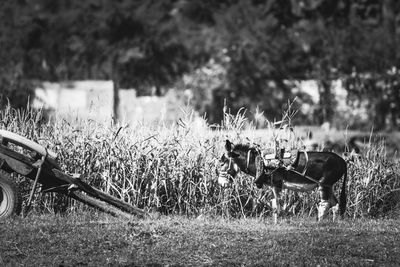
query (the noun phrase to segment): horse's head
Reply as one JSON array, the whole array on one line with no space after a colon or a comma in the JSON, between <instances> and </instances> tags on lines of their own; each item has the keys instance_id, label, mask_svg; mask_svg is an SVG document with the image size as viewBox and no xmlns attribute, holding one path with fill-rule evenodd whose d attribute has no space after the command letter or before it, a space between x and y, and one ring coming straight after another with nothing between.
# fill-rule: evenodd
<instances>
[{"instance_id":1,"label":"horse's head","mask_svg":"<svg viewBox=\"0 0 400 267\"><path fill-rule=\"evenodd\" d=\"M231 157L229 157L224 154L223 154L220 159L220 166L218 170L217 169L218 178L218 182L221 186L225 186L224 187L233 182L233 180L237 175L240 171L239 167L238 166Z\"/></svg>"},{"instance_id":2,"label":"horse's head","mask_svg":"<svg viewBox=\"0 0 400 267\"><path fill-rule=\"evenodd\" d=\"M220 185L225 186L234 181L233 180L241 170L246 173L254 176L255 172L255 163L254 165L255 158L258 152L255 148L252 148L247 145L240 144L235 146L227 139L225 145L226 154L223 154L220 160L220 167L218 173L218 181Z\"/></svg>"}]
</instances>

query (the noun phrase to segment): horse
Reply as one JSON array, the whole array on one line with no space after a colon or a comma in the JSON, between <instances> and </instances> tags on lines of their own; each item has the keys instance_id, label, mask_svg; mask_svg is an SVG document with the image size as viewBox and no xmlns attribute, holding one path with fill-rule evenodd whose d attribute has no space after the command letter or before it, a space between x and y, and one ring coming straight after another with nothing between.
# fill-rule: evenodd
<instances>
[{"instance_id":1,"label":"horse","mask_svg":"<svg viewBox=\"0 0 400 267\"><path fill-rule=\"evenodd\" d=\"M318 188L320 199L318 210L318 220L321 221L326 217L331 208L333 212L333 220L337 219L338 212L342 218L346 209L346 193L347 165L344 159L338 155L332 152L318 152L314 151L308 152L302 151L298 151L296 160L289 166L280 165L276 166L265 164L262 152L256 147L252 147L245 144L239 144L235 145L226 139L225 148L226 152L220 157L220 165L218 179L218 183L222 186L226 186L234 181L237 174L241 171L251 176L255 177L254 182L258 188L262 188L264 184L271 187L273 192L274 197L271 202L272 210L275 224L277 221L280 209L278 200L283 189L306 192ZM334 184L339 181L343 175L343 180L339 200L339 202L334 194L333 189Z\"/></svg>"}]
</instances>

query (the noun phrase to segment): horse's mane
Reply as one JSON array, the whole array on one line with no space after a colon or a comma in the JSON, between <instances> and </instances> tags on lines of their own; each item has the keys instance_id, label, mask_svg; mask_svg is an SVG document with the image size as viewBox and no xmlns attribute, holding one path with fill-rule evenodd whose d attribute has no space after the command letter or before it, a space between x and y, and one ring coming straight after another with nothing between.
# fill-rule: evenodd
<instances>
[{"instance_id":1,"label":"horse's mane","mask_svg":"<svg viewBox=\"0 0 400 267\"><path fill-rule=\"evenodd\" d=\"M254 147L253 147L248 144L240 144L242 143L234 145L233 150L244 152L249 152L247 151L252 150L256 148Z\"/></svg>"},{"instance_id":2,"label":"horse's mane","mask_svg":"<svg viewBox=\"0 0 400 267\"><path fill-rule=\"evenodd\" d=\"M251 148L249 144L245 144L239 143L240 144L235 144L233 149L238 150L247 150Z\"/></svg>"}]
</instances>

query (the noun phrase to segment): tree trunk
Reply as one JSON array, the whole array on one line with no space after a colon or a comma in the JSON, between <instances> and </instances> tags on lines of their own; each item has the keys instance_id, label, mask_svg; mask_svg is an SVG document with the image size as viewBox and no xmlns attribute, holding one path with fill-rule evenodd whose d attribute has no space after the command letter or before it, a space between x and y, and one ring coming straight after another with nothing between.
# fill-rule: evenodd
<instances>
[{"instance_id":1,"label":"tree trunk","mask_svg":"<svg viewBox=\"0 0 400 267\"><path fill-rule=\"evenodd\" d=\"M114 124L118 122L119 118L119 101L120 103L119 94L119 81L118 79L114 77L113 80L113 116L112 116Z\"/></svg>"},{"instance_id":2,"label":"tree trunk","mask_svg":"<svg viewBox=\"0 0 400 267\"><path fill-rule=\"evenodd\" d=\"M120 88L119 79L119 72L117 60L118 60L118 55L115 55L112 64L112 68L111 73L112 71L113 91L113 112L112 119L114 124L118 122L119 118L119 106L120 102L119 95L119 86Z\"/></svg>"},{"instance_id":3,"label":"tree trunk","mask_svg":"<svg viewBox=\"0 0 400 267\"><path fill-rule=\"evenodd\" d=\"M396 17L394 12L395 8L395 1L393 0L384 0L383 2L382 9L383 25L385 30L388 46L388 50L389 56L388 60L391 61L392 65L395 66L396 62L396 58L397 54L396 49L397 49L396 42L397 44L396 37Z\"/></svg>"},{"instance_id":4,"label":"tree trunk","mask_svg":"<svg viewBox=\"0 0 400 267\"><path fill-rule=\"evenodd\" d=\"M397 49L396 26L396 16L394 11L395 9L395 0L383 0L382 10L383 24L385 32L385 38L387 42L388 63L390 67L396 66L397 60ZM397 129L397 121L399 114L398 115L399 108L397 88L393 88L384 93L387 93L390 100L389 107L390 105L391 127L389 128ZM397 86L391 82L390 86L392 87Z\"/></svg>"},{"instance_id":5,"label":"tree trunk","mask_svg":"<svg viewBox=\"0 0 400 267\"><path fill-rule=\"evenodd\" d=\"M320 99L321 113L320 122L321 124L326 122L331 123L332 121L334 111L333 109L334 101L332 101L333 97L331 90L331 80L321 79L319 82Z\"/></svg>"}]
</instances>

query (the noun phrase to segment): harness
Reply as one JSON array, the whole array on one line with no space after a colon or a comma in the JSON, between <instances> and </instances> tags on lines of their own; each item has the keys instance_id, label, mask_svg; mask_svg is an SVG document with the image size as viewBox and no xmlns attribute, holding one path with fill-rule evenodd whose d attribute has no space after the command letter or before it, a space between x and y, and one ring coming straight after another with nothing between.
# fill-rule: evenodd
<instances>
[{"instance_id":1,"label":"harness","mask_svg":"<svg viewBox=\"0 0 400 267\"><path fill-rule=\"evenodd\" d=\"M302 151L304 152L305 160L305 166L302 172L297 171L293 169L286 168L286 172L292 172L301 176L319 185L320 183L321 182L307 175L306 174L307 169L307 165L309 158L308 159L308 154L306 151ZM249 173L249 169L251 154L253 150L261 156L264 161L264 164L267 165L265 161L269 159L275 158L275 156L272 158L271 155L266 155L266 157L265 158L262 152L259 148L253 147L248 150L246 158L246 169L242 171L246 172L244 173ZM277 164L279 165L276 167L268 174L271 178L271 185L273 182L273 176L272 178L273 173L274 173L281 168L285 168L280 165L282 164ZM229 158L228 169L230 169L232 165L232 160L234 159L230 156L227 158ZM286 153L282 153L283 157L282 158L280 157L277 159L281 162L284 156L286 156Z\"/></svg>"},{"instance_id":2,"label":"harness","mask_svg":"<svg viewBox=\"0 0 400 267\"><path fill-rule=\"evenodd\" d=\"M245 171L246 173L249 172L249 168L250 162L251 153L252 149L249 149L248 153L247 151L246 163L246 167ZM230 156L228 156L229 161L228 166L228 171L231 167L232 165L232 161L234 159ZM253 148L259 151L256 152L259 152L262 156L262 152L261 151L256 148Z\"/></svg>"},{"instance_id":3,"label":"harness","mask_svg":"<svg viewBox=\"0 0 400 267\"><path fill-rule=\"evenodd\" d=\"M305 166L302 172L297 171L293 169L289 169L289 166L287 167L286 168L281 166L284 155L286 155L287 154L283 151L278 157L279 162L278 166L269 173L269 174L271 177L271 185L273 181L273 179L272 174L281 168L285 168L287 172L292 172L305 178L319 185L320 183L320 181L313 178L307 175L306 176L307 166L308 160L309 160L307 151L302 151L304 152L305 160ZM267 158L271 159L275 159L277 157L274 154L268 155L265 159L261 153L260 154L264 160L264 163L266 165L265 161L268 160ZM270 156L273 155L273 157Z\"/></svg>"},{"instance_id":4,"label":"harness","mask_svg":"<svg viewBox=\"0 0 400 267\"><path fill-rule=\"evenodd\" d=\"M247 154L246 170L246 171L250 170L248 169L249 167L251 153L251 150L250 148ZM261 150L260 153L261 155Z\"/></svg>"}]
</instances>

